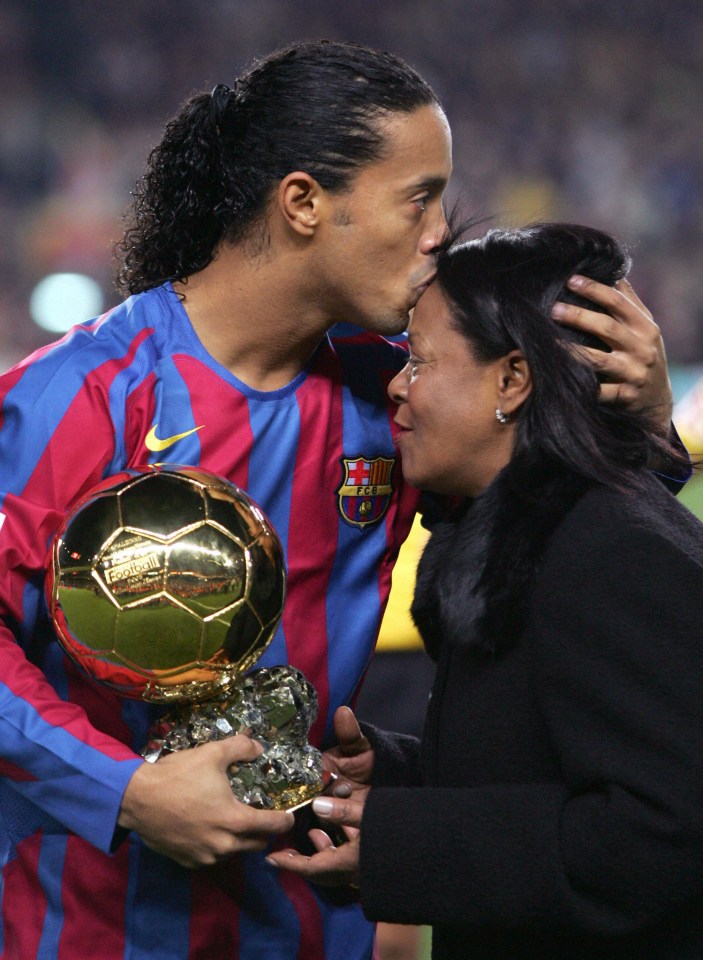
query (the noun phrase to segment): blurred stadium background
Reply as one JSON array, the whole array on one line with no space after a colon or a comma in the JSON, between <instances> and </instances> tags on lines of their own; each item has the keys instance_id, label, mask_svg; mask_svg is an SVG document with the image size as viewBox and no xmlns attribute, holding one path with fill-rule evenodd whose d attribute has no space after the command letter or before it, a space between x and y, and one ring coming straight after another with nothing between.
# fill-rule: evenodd
<instances>
[{"instance_id":1,"label":"blurred stadium background","mask_svg":"<svg viewBox=\"0 0 703 960\"><path fill-rule=\"evenodd\" d=\"M64 323L80 321L114 304L112 245L121 233L120 219L150 147L159 140L164 123L190 93L232 80L254 57L295 40L325 37L354 40L400 53L432 82L449 115L455 138L455 174L452 191L466 196L476 214L502 224L549 218L579 220L607 229L631 244L635 261L632 280L664 332L677 404L676 421L691 450L703 452L703 299L700 288L703 259L703 4L698 0L382 0L33 0L0 0L0 370L56 337ZM683 497L703 518L703 478L688 485Z\"/></svg>"},{"instance_id":2,"label":"blurred stadium background","mask_svg":"<svg viewBox=\"0 0 703 960\"><path fill-rule=\"evenodd\" d=\"M703 5L697 0L491 0L343 0L100 0L0 0L0 267L4 278L0 295L0 362L5 366L48 338L30 319L29 299L39 280L54 272L82 273L96 281L106 306L113 302L111 243L120 235L120 216L149 149L158 139L165 121L190 93L233 78L254 56L296 39L326 37L356 40L398 51L430 79L447 109L455 136L455 190L465 190L476 212L503 222L519 222L544 216L583 220L613 231L634 246L636 286L664 329L670 360L677 365L703 365L703 302L698 292L703 241L703 139L699 114L703 95Z\"/></svg>"}]
</instances>

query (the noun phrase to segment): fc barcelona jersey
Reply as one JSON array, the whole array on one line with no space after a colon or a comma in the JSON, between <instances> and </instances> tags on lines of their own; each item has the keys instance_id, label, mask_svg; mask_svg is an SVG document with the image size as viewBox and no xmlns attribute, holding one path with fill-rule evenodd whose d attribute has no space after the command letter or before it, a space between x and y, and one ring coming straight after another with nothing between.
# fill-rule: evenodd
<instances>
[{"instance_id":1,"label":"fc barcelona jersey","mask_svg":"<svg viewBox=\"0 0 703 960\"><path fill-rule=\"evenodd\" d=\"M393 407L385 392L390 379L406 361L403 349L375 335L354 330L324 339L304 370L288 386L267 393L242 384L203 349L173 288L167 285L133 297L101 318L73 329L63 340L36 353L0 378L0 536L2 627L0 638L0 858L2 878L1 958L172 960L262 960L351 960L371 957L372 930L355 904L335 906L298 877L275 872L259 854L240 857L217 867L191 872L147 849L132 835L111 851L122 792L141 760L137 754L158 711L152 706L123 698L88 679L62 654L47 618L42 586L47 548L68 507L95 483L124 469L155 462L199 465L241 486L264 510L284 544L288 596L276 635L257 666L289 663L303 671L319 693L319 715L310 739L321 747L329 740L334 710L351 700L370 657L388 593L392 566L417 506L417 493L403 485L394 442Z\"/></svg>"}]
</instances>

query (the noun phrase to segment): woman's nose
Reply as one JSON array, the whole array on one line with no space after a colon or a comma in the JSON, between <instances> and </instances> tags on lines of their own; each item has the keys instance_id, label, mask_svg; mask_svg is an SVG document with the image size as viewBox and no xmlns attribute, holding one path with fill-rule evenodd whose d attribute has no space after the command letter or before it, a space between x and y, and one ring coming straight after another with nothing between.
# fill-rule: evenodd
<instances>
[{"instance_id":1,"label":"woman's nose","mask_svg":"<svg viewBox=\"0 0 703 960\"><path fill-rule=\"evenodd\" d=\"M406 396L408 379L408 374L409 362L390 382L388 386L388 394L391 400L396 404L400 404L406 400Z\"/></svg>"}]
</instances>

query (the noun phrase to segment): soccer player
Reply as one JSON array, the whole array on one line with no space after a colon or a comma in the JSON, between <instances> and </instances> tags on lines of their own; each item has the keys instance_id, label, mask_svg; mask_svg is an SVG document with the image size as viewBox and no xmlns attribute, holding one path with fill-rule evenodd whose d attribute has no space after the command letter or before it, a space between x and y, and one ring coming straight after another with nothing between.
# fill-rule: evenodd
<instances>
[{"instance_id":1,"label":"soccer player","mask_svg":"<svg viewBox=\"0 0 703 960\"><path fill-rule=\"evenodd\" d=\"M256 755L258 747L242 738L214 743L146 765L138 755L155 710L94 685L63 655L48 622L42 592L46 547L71 502L97 482L125 468L156 462L198 464L244 487L276 525L288 559L288 596L280 628L260 665L289 662L303 671L319 692L320 713L311 740L328 743L334 710L351 700L371 655L396 555L417 510L419 494L401 482L386 384L404 364L403 348L383 337L400 333L435 272L434 254L445 228L441 197L451 171L450 131L432 89L407 64L390 55L347 44L309 43L267 56L233 85L193 97L168 126L136 191L132 220L122 242L121 287L130 295L122 305L30 357L0 378L0 450L2 605L0 644L0 790L3 950L7 957L199 960L353 960L372 957L373 930L352 898L334 901L296 876L282 876L265 863L264 844L291 829L293 814L254 810L234 800L224 773L230 763ZM628 293L588 284L587 294L608 308L610 316L568 308L566 320L590 327L614 347L605 362L604 397L654 409L668 423L672 400L656 326Z\"/></svg>"}]
</instances>

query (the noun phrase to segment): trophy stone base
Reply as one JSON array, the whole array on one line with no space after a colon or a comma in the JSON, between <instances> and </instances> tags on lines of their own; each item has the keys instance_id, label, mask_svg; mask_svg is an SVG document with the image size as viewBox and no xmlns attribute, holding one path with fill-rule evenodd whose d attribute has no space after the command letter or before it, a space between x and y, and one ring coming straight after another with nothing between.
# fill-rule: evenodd
<instances>
[{"instance_id":1,"label":"trophy stone base","mask_svg":"<svg viewBox=\"0 0 703 960\"><path fill-rule=\"evenodd\" d=\"M151 763L170 753L243 732L260 742L265 750L256 760L232 765L227 772L233 793L240 801L262 809L293 810L309 802L323 790L331 778L323 769L320 751L307 742L308 732L317 715L317 697L314 688L300 671L288 666L277 666L253 671L217 697L203 702L178 704L151 729L142 756Z\"/></svg>"}]
</instances>

